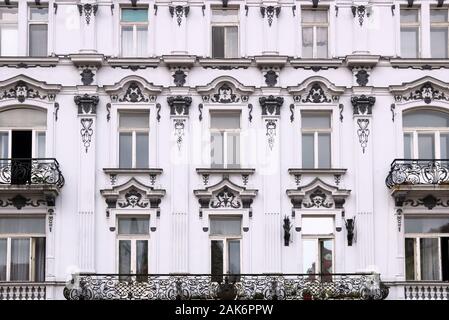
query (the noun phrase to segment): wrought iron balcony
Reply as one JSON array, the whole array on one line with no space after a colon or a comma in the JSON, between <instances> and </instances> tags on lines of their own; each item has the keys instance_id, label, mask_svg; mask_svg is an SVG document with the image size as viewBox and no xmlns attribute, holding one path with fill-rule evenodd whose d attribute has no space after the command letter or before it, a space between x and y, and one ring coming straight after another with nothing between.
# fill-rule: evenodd
<instances>
[{"instance_id":1,"label":"wrought iron balcony","mask_svg":"<svg viewBox=\"0 0 449 320\"><path fill-rule=\"evenodd\" d=\"M388 288L381 283L379 274L247 274L225 275L196 274L182 275L165 275L161 274L139 275L101 274L76 274L64 289L64 297L69 300L298 300L321 299L351 299L355 300L384 299L388 296Z\"/></svg>"},{"instance_id":2,"label":"wrought iron balcony","mask_svg":"<svg viewBox=\"0 0 449 320\"><path fill-rule=\"evenodd\" d=\"M0 185L51 185L60 188L64 185L64 178L60 170L58 161L53 158L16 158L10 159L0 158Z\"/></svg>"},{"instance_id":3,"label":"wrought iron balcony","mask_svg":"<svg viewBox=\"0 0 449 320\"><path fill-rule=\"evenodd\" d=\"M389 189L399 185L436 185L449 184L449 159L395 159L391 164L391 168L386 180L386 184Z\"/></svg>"}]
</instances>

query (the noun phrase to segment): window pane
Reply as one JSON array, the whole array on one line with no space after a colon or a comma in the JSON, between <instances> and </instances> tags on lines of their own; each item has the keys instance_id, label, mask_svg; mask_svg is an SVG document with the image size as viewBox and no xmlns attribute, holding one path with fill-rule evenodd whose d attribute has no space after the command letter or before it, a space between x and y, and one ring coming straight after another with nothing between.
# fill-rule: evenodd
<instances>
[{"instance_id":1,"label":"window pane","mask_svg":"<svg viewBox=\"0 0 449 320\"><path fill-rule=\"evenodd\" d=\"M449 239L448 237L444 237L442 238L441 239L441 251L442 271L442 281L448 281L449 279Z\"/></svg>"},{"instance_id":2,"label":"window pane","mask_svg":"<svg viewBox=\"0 0 449 320\"><path fill-rule=\"evenodd\" d=\"M434 10L430 10L430 18L431 22L447 22L448 20L448 13L447 9L442 9L444 10L438 9L432 9Z\"/></svg>"},{"instance_id":3,"label":"window pane","mask_svg":"<svg viewBox=\"0 0 449 320\"><path fill-rule=\"evenodd\" d=\"M229 270L227 271L231 274L240 274L240 240L231 240L227 242L229 243L228 244ZM235 281L238 279L233 279L230 281Z\"/></svg>"},{"instance_id":4,"label":"window pane","mask_svg":"<svg viewBox=\"0 0 449 320\"><path fill-rule=\"evenodd\" d=\"M11 239L11 270L10 281L26 281L30 280L29 278L30 264L29 266L30 260L30 239Z\"/></svg>"},{"instance_id":5,"label":"window pane","mask_svg":"<svg viewBox=\"0 0 449 320\"><path fill-rule=\"evenodd\" d=\"M302 136L302 167L305 168L314 168L314 134L307 134L303 133Z\"/></svg>"},{"instance_id":6,"label":"window pane","mask_svg":"<svg viewBox=\"0 0 449 320\"><path fill-rule=\"evenodd\" d=\"M4 127L8 128L15 127L46 127L47 115L46 111L33 109L19 108L6 110L0 113L0 127Z\"/></svg>"},{"instance_id":7,"label":"window pane","mask_svg":"<svg viewBox=\"0 0 449 320\"><path fill-rule=\"evenodd\" d=\"M147 168L149 163L149 138L148 133L142 133L138 132L137 134L136 132L136 167L139 168Z\"/></svg>"},{"instance_id":8,"label":"window pane","mask_svg":"<svg viewBox=\"0 0 449 320\"><path fill-rule=\"evenodd\" d=\"M321 22L327 22L327 19L328 15L327 10L302 10L301 14L302 20L302 22L306 23Z\"/></svg>"},{"instance_id":9,"label":"window pane","mask_svg":"<svg viewBox=\"0 0 449 320\"><path fill-rule=\"evenodd\" d=\"M122 274L130 274L131 272L131 241L129 240L120 240L119 243L119 273Z\"/></svg>"},{"instance_id":10,"label":"window pane","mask_svg":"<svg viewBox=\"0 0 449 320\"><path fill-rule=\"evenodd\" d=\"M221 113L217 112L213 112L212 114L211 112L211 128L218 129L239 129L240 127L240 113L225 112Z\"/></svg>"},{"instance_id":11,"label":"window pane","mask_svg":"<svg viewBox=\"0 0 449 320\"><path fill-rule=\"evenodd\" d=\"M409 23L418 22L419 20L419 14L418 16L419 10L401 8L400 13L401 19L401 23Z\"/></svg>"},{"instance_id":12,"label":"window pane","mask_svg":"<svg viewBox=\"0 0 449 320\"><path fill-rule=\"evenodd\" d=\"M149 112L120 112L119 127L122 128L145 129L149 128Z\"/></svg>"},{"instance_id":13,"label":"window pane","mask_svg":"<svg viewBox=\"0 0 449 320\"><path fill-rule=\"evenodd\" d=\"M212 133L211 136L211 165L214 166L223 166L224 162L223 145L223 138L224 134L222 133Z\"/></svg>"},{"instance_id":14,"label":"window pane","mask_svg":"<svg viewBox=\"0 0 449 320\"><path fill-rule=\"evenodd\" d=\"M0 7L0 21L5 21L12 22L17 21L17 17L18 9L17 7Z\"/></svg>"},{"instance_id":15,"label":"window pane","mask_svg":"<svg viewBox=\"0 0 449 320\"><path fill-rule=\"evenodd\" d=\"M447 58L448 56L448 29L446 28L431 28L431 54L432 58Z\"/></svg>"},{"instance_id":16,"label":"window pane","mask_svg":"<svg viewBox=\"0 0 449 320\"><path fill-rule=\"evenodd\" d=\"M46 136L45 132L38 132L37 135L37 156L40 158L45 158L46 152Z\"/></svg>"},{"instance_id":17,"label":"window pane","mask_svg":"<svg viewBox=\"0 0 449 320\"><path fill-rule=\"evenodd\" d=\"M411 133L404 133L404 158L409 159L413 158L412 157L412 143L413 137Z\"/></svg>"},{"instance_id":18,"label":"window pane","mask_svg":"<svg viewBox=\"0 0 449 320\"><path fill-rule=\"evenodd\" d=\"M408 233L449 233L449 218L410 218L405 218L405 232Z\"/></svg>"},{"instance_id":19,"label":"window pane","mask_svg":"<svg viewBox=\"0 0 449 320\"><path fill-rule=\"evenodd\" d=\"M303 240L302 243L303 268L303 273L309 274L313 274L318 273L316 262L318 256L316 240Z\"/></svg>"},{"instance_id":20,"label":"window pane","mask_svg":"<svg viewBox=\"0 0 449 320\"><path fill-rule=\"evenodd\" d=\"M406 276L406 280L415 280L415 239L407 238L405 240L405 260Z\"/></svg>"},{"instance_id":21,"label":"window pane","mask_svg":"<svg viewBox=\"0 0 449 320\"><path fill-rule=\"evenodd\" d=\"M220 282L223 278L221 276L215 277L212 275L222 275L223 273L223 241L219 240L212 240L211 243L211 275L212 273L211 281L216 281Z\"/></svg>"},{"instance_id":22,"label":"window pane","mask_svg":"<svg viewBox=\"0 0 449 320\"><path fill-rule=\"evenodd\" d=\"M122 168L131 168L132 166L132 133L120 133L119 138L119 167Z\"/></svg>"},{"instance_id":23,"label":"window pane","mask_svg":"<svg viewBox=\"0 0 449 320\"><path fill-rule=\"evenodd\" d=\"M443 159L449 159L449 134L447 133L441 133L440 136L440 158Z\"/></svg>"},{"instance_id":24,"label":"window pane","mask_svg":"<svg viewBox=\"0 0 449 320\"><path fill-rule=\"evenodd\" d=\"M333 234L334 230L334 219L331 217L302 217L302 227L301 229L303 234L319 235L329 235Z\"/></svg>"},{"instance_id":25,"label":"window pane","mask_svg":"<svg viewBox=\"0 0 449 320\"><path fill-rule=\"evenodd\" d=\"M330 120L330 115L329 113L317 112L302 112L301 117L301 124L303 129L327 129L331 127Z\"/></svg>"},{"instance_id":26,"label":"window pane","mask_svg":"<svg viewBox=\"0 0 449 320\"><path fill-rule=\"evenodd\" d=\"M0 281L4 281L6 280L6 276L7 258L7 239L0 239Z\"/></svg>"},{"instance_id":27,"label":"window pane","mask_svg":"<svg viewBox=\"0 0 449 320\"><path fill-rule=\"evenodd\" d=\"M238 28L236 27L226 27L225 30L225 34L226 40L225 38L225 43L226 49L225 47L226 55L225 53L226 58L237 58L238 56Z\"/></svg>"},{"instance_id":28,"label":"window pane","mask_svg":"<svg viewBox=\"0 0 449 320\"><path fill-rule=\"evenodd\" d=\"M331 239L327 239L325 240L321 240L319 241L320 245L320 258L321 266L320 273L327 274L332 274L333 270L333 240Z\"/></svg>"},{"instance_id":29,"label":"window pane","mask_svg":"<svg viewBox=\"0 0 449 320\"><path fill-rule=\"evenodd\" d=\"M238 10L236 9L228 9L230 8L224 9L225 8L221 9L211 9L212 13L211 22L216 23L238 23Z\"/></svg>"},{"instance_id":30,"label":"window pane","mask_svg":"<svg viewBox=\"0 0 449 320\"><path fill-rule=\"evenodd\" d=\"M119 218L118 221L118 234L124 234L128 235L133 234L149 234L149 218L147 217L134 217L130 218Z\"/></svg>"},{"instance_id":31,"label":"window pane","mask_svg":"<svg viewBox=\"0 0 449 320\"><path fill-rule=\"evenodd\" d=\"M435 157L435 153L434 149L435 145L434 140L434 135L432 134L418 134L418 157L421 159L432 159Z\"/></svg>"},{"instance_id":32,"label":"window pane","mask_svg":"<svg viewBox=\"0 0 449 320\"><path fill-rule=\"evenodd\" d=\"M46 7L30 7L30 20L37 21L47 21L48 17L48 8Z\"/></svg>"},{"instance_id":33,"label":"window pane","mask_svg":"<svg viewBox=\"0 0 449 320\"><path fill-rule=\"evenodd\" d=\"M313 58L313 28L306 27L302 27L302 56L305 58Z\"/></svg>"},{"instance_id":34,"label":"window pane","mask_svg":"<svg viewBox=\"0 0 449 320\"><path fill-rule=\"evenodd\" d=\"M0 28L0 47L1 53L0 51L1 56L17 56L18 52L18 29L17 25L1 25Z\"/></svg>"},{"instance_id":35,"label":"window pane","mask_svg":"<svg viewBox=\"0 0 449 320\"><path fill-rule=\"evenodd\" d=\"M122 55L125 56L132 56L136 53L134 53L133 36L133 27L131 26L123 26L122 29L122 36L121 34L122 40L121 38L122 44Z\"/></svg>"},{"instance_id":36,"label":"window pane","mask_svg":"<svg viewBox=\"0 0 449 320\"><path fill-rule=\"evenodd\" d=\"M419 29L414 27L401 27L401 56L404 58L417 58L418 56L419 31Z\"/></svg>"},{"instance_id":37,"label":"window pane","mask_svg":"<svg viewBox=\"0 0 449 320\"><path fill-rule=\"evenodd\" d=\"M148 20L148 10L146 9L141 8L139 9L122 9L122 13L121 20L123 22L147 22Z\"/></svg>"},{"instance_id":38,"label":"window pane","mask_svg":"<svg viewBox=\"0 0 449 320\"><path fill-rule=\"evenodd\" d=\"M238 167L240 163L240 137L239 133L229 133L227 137L227 163L228 167Z\"/></svg>"},{"instance_id":39,"label":"window pane","mask_svg":"<svg viewBox=\"0 0 449 320\"><path fill-rule=\"evenodd\" d=\"M323 27L325 28L317 28L317 58L327 58L328 56L328 31L327 27Z\"/></svg>"},{"instance_id":40,"label":"window pane","mask_svg":"<svg viewBox=\"0 0 449 320\"><path fill-rule=\"evenodd\" d=\"M47 56L47 24L35 24L29 26L29 56Z\"/></svg>"},{"instance_id":41,"label":"window pane","mask_svg":"<svg viewBox=\"0 0 449 320\"><path fill-rule=\"evenodd\" d=\"M137 240L136 243L136 273L139 274L148 274L148 240Z\"/></svg>"},{"instance_id":42,"label":"window pane","mask_svg":"<svg viewBox=\"0 0 449 320\"><path fill-rule=\"evenodd\" d=\"M212 27L212 57L215 58L223 58L225 57L224 44L224 27Z\"/></svg>"},{"instance_id":43,"label":"window pane","mask_svg":"<svg viewBox=\"0 0 449 320\"><path fill-rule=\"evenodd\" d=\"M438 244L439 238L420 238L420 246L421 268L421 280L440 280L439 273L439 267L440 263L438 251Z\"/></svg>"},{"instance_id":44,"label":"window pane","mask_svg":"<svg viewBox=\"0 0 449 320\"><path fill-rule=\"evenodd\" d=\"M318 134L318 167L321 168L330 168L331 166L331 137L329 133L320 134L322 133Z\"/></svg>"},{"instance_id":45,"label":"window pane","mask_svg":"<svg viewBox=\"0 0 449 320\"><path fill-rule=\"evenodd\" d=\"M449 127L449 115L448 113L432 110L420 110L418 111L414 111L405 113L403 117L403 127Z\"/></svg>"},{"instance_id":46,"label":"window pane","mask_svg":"<svg viewBox=\"0 0 449 320\"><path fill-rule=\"evenodd\" d=\"M0 158L8 158L9 141L8 138L9 134L6 132L0 132Z\"/></svg>"},{"instance_id":47,"label":"window pane","mask_svg":"<svg viewBox=\"0 0 449 320\"><path fill-rule=\"evenodd\" d=\"M37 281L45 281L45 260L46 256L45 253L46 239L44 238L36 238L34 239L35 245L35 261L34 280Z\"/></svg>"},{"instance_id":48,"label":"window pane","mask_svg":"<svg viewBox=\"0 0 449 320\"><path fill-rule=\"evenodd\" d=\"M146 55L147 51L147 29L149 29L145 26L146 27L137 27L137 37L136 41L137 45L136 50L136 56L137 56L141 57Z\"/></svg>"},{"instance_id":49,"label":"window pane","mask_svg":"<svg viewBox=\"0 0 449 320\"><path fill-rule=\"evenodd\" d=\"M240 217L236 218L220 217L211 217L210 220L210 235L240 235L241 233L241 219Z\"/></svg>"},{"instance_id":50,"label":"window pane","mask_svg":"<svg viewBox=\"0 0 449 320\"><path fill-rule=\"evenodd\" d=\"M0 234L45 234L45 230L46 226L45 222L45 218L37 217L36 218L32 217L22 217L18 218L10 217L2 217L0 220Z\"/></svg>"}]
</instances>

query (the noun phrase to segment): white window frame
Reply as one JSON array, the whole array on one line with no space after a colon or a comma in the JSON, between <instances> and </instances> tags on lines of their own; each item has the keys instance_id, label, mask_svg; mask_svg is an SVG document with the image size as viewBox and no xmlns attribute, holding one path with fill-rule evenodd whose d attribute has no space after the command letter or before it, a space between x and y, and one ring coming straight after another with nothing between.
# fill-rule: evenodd
<instances>
[{"instance_id":1,"label":"white window frame","mask_svg":"<svg viewBox=\"0 0 449 320\"><path fill-rule=\"evenodd\" d=\"M144 57L148 55L148 46L149 24L149 7L139 7L121 6L120 9L119 22L120 26L119 31L119 39L120 37L119 46L120 57ZM147 9L147 22L122 22L122 11L125 9ZM133 26L133 54L129 56L125 56L123 52L123 46L122 27L128 27ZM147 31L147 44L146 53L141 56L137 54L137 27L141 27L146 25Z\"/></svg>"},{"instance_id":2,"label":"white window frame","mask_svg":"<svg viewBox=\"0 0 449 320\"><path fill-rule=\"evenodd\" d=\"M210 46L210 55L213 59L213 31L212 33L213 27L225 27L224 36L224 59L238 58L241 56L240 45L240 7L230 7L228 8L212 6L211 9L211 16L210 39L211 39ZM237 57L229 57L226 51L226 27L237 27ZM213 10L229 10L236 11L236 16L238 20L237 22L212 22ZM216 59L222 59L221 57Z\"/></svg>"},{"instance_id":3,"label":"white window frame","mask_svg":"<svg viewBox=\"0 0 449 320\"><path fill-rule=\"evenodd\" d=\"M400 11L404 10L405 11L412 11L412 10L417 12L418 20L417 22L411 22L403 23L401 19L401 14L399 14L399 29L400 37L402 32L401 31L402 27L416 28L417 26L418 34L418 42L417 44L418 48L417 57L415 58L410 58L413 59L419 59L422 55L422 20L421 16L422 12L421 7L415 7L409 8L404 6L400 6ZM402 40L400 39L399 46L400 49L401 47L401 42ZM402 58L402 51L400 55Z\"/></svg>"},{"instance_id":4,"label":"white window frame","mask_svg":"<svg viewBox=\"0 0 449 320\"><path fill-rule=\"evenodd\" d=\"M15 21L11 20L0 20L0 28L3 26L14 26L15 24L18 34L18 38L19 38L19 19L20 11L19 13L18 3L13 3L13 4L8 6L4 5L0 5L0 8L6 7L9 8L16 8L17 10L17 18ZM17 55L19 54L20 39L19 39L17 39L17 49L16 47ZM2 56L1 53L1 47L0 50L0 56Z\"/></svg>"},{"instance_id":5,"label":"white window frame","mask_svg":"<svg viewBox=\"0 0 449 320\"><path fill-rule=\"evenodd\" d=\"M432 56L432 49L431 34L431 30L434 26L440 29L446 28L446 30L448 33L447 46L446 51L447 49L448 56L438 59L445 59L449 58L449 10L447 7L440 8L434 7L430 7L429 17L429 21L430 25L429 32L430 53ZM448 12L448 19L444 22L432 22L431 19L431 12L435 10L442 11L446 11L447 14Z\"/></svg>"},{"instance_id":6,"label":"white window frame","mask_svg":"<svg viewBox=\"0 0 449 320\"><path fill-rule=\"evenodd\" d=\"M329 11L330 13L329 7L320 7L316 8L306 7L301 7L301 16L304 11L327 11L327 22L304 22L301 17L301 53L302 58L307 59L318 59L317 46L317 28L320 27L320 28L327 27L327 53L326 57L320 59L329 59L331 55L330 52L330 16ZM312 27L313 31L313 38L312 43L313 41L312 57L304 57L303 43L302 34L305 27L309 28Z\"/></svg>"},{"instance_id":7,"label":"white window frame","mask_svg":"<svg viewBox=\"0 0 449 320\"><path fill-rule=\"evenodd\" d=\"M332 148L333 143L332 139L333 133L332 135L333 129L333 114L332 110L323 110L307 109L303 109L300 114L301 116L301 146L304 134L309 134L314 133L314 169L328 169L333 167L333 146ZM318 135L321 133L328 133L330 136L330 164L329 168L320 168L319 163L318 154L319 156L318 147ZM329 115L330 128L324 129L303 128L303 124L304 122L302 121L304 113L308 113L325 114ZM301 167L303 167L303 161L301 161ZM301 155L302 153L302 147L301 149Z\"/></svg>"},{"instance_id":8,"label":"white window frame","mask_svg":"<svg viewBox=\"0 0 449 320\"><path fill-rule=\"evenodd\" d=\"M27 9L27 53L29 57L30 55L30 34L31 36L30 30L30 26L33 25L47 25L47 49L46 47L47 54L43 57L48 56L48 53L49 33L49 17L50 11L48 7L42 5L38 6L34 5L29 5ZM38 8L41 7L46 7L47 9L47 20L31 20L31 8Z\"/></svg>"},{"instance_id":9,"label":"white window frame","mask_svg":"<svg viewBox=\"0 0 449 320\"><path fill-rule=\"evenodd\" d=\"M239 119L240 129L221 129L213 128L210 120L209 125L210 138L209 141L211 145L210 149L212 152L212 145L211 141L213 133L223 133L223 151L222 149L223 157L223 168L228 168L228 149L227 151L228 134L239 134L239 157L237 166L240 167L242 162L242 144L241 140L242 136L241 131L242 133L242 111L239 109L225 110L213 109L209 109L209 116L211 120L212 118L213 114L223 114L227 113L234 114L239 114ZM212 167L212 156L210 159Z\"/></svg>"}]
</instances>

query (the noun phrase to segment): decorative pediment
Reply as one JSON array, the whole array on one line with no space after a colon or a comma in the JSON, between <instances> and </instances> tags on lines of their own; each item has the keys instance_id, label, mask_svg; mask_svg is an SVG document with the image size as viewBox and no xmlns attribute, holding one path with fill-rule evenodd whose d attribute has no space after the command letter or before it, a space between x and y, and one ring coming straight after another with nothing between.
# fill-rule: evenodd
<instances>
[{"instance_id":1,"label":"decorative pediment","mask_svg":"<svg viewBox=\"0 0 449 320\"><path fill-rule=\"evenodd\" d=\"M293 95L295 102L300 103L334 103L338 102L339 98L345 91L345 87L341 86L336 86L325 78L319 76L315 76L307 79L297 86L293 86L287 87L288 92Z\"/></svg>"},{"instance_id":2,"label":"decorative pediment","mask_svg":"<svg viewBox=\"0 0 449 320\"><path fill-rule=\"evenodd\" d=\"M294 208L321 209L342 209L346 198L350 195L350 190L341 189L336 186L329 185L318 178L316 178L308 184L297 188L298 189L291 189L287 190L287 194L291 200Z\"/></svg>"},{"instance_id":3,"label":"decorative pediment","mask_svg":"<svg viewBox=\"0 0 449 320\"><path fill-rule=\"evenodd\" d=\"M217 78L207 85L205 86L197 86L196 89L198 93L202 96L204 102L217 103L233 103L248 102L248 96L254 92L255 88L253 87L245 86L238 81L234 78L229 76L223 76Z\"/></svg>"},{"instance_id":4,"label":"decorative pediment","mask_svg":"<svg viewBox=\"0 0 449 320\"><path fill-rule=\"evenodd\" d=\"M112 208L135 209L146 209L153 208L157 209L157 215L159 215L159 205L162 199L165 195L166 191L162 189L154 189L153 187L142 184L142 183L134 178L131 178L128 182L110 189L104 189L100 191L108 206L108 210Z\"/></svg>"},{"instance_id":5,"label":"decorative pediment","mask_svg":"<svg viewBox=\"0 0 449 320\"><path fill-rule=\"evenodd\" d=\"M0 81L0 100L17 100L21 103L28 99L39 100L50 102L55 100L56 94L61 90L61 85L50 85L45 82L36 80L27 76L23 75L19 75L12 78L6 80Z\"/></svg>"},{"instance_id":6,"label":"decorative pediment","mask_svg":"<svg viewBox=\"0 0 449 320\"><path fill-rule=\"evenodd\" d=\"M429 104L433 101L449 102L449 91L448 89L449 83L444 82L435 78L427 76L412 82L404 83L401 85L393 85L389 87L390 91L394 96L395 101L398 103L402 103L418 101L424 101L424 103Z\"/></svg>"},{"instance_id":7,"label":"decorative pediment","mask_svg":"<svg viewBox=\"0 0 449 320\"><path fill-rule=\"evenodd\" d=\"M156 102L156 96L162 92L162 86L156 86L151 83L147 82L145 79L138 76L133 75L124 78L119 82L113 85L104 86L105 92L110 95L112 102L117 103L141 103Z\"/></svg>"}]
</instances>

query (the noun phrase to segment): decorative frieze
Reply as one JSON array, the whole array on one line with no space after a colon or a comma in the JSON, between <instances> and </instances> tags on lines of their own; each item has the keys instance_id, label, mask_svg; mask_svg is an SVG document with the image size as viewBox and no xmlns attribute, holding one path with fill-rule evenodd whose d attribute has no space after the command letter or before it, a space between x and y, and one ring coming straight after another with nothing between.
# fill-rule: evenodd
<instances>
[{"instance_id":1,"label":"decorative frieze","mask_svg":"<svg viewBox=\"0 0 449 320\"><path fill-rule=\"evenodd\" d=\"M314 82L316 83L313 83L306 97L301 100L304 103L328 103L332 102L331 98L327 96L325 92L321 86L318 82Z\"/></svg>"},{"instance_id":2,"label":"decorative frieze","mask_svg":"<svg viewBox=\"0 0 449 320\"><path fill-rule=\"evenodd\" d=\"M42 199L33 200L30 198L26 198L23 196L19 194L18 194L13 197L9 198L5 201L1 199L0 200L0 207L5 207L12 206L16 208L17 210L21 210L24 206L38 207L42 205L47 205L47 201Z\"/></svg>"},{"instance_id":3,"label":"decorative frieze","mask_svg":"<svg viewBox=\"0 0 449 320\"><path fill-rule=\"evenodd\" d=\"M396 102L401 102L405 101L406 102L420 100L424 101L426 104L430 104L433 100L440 101L444 101L449 102L449 96L444 92L435 88L431 82L427 82L418 89L414 90L410 92L406 95L395 95Z\"/></svg>"},{"instance_id":4,"label":"decorative frieze","mask_svg":"<svg viewBox=\"0 0 449 320\"><path fill-rule=\"evenodd\" d=\"M117 96L117 101L120 102L129 102L133 103L144 102L149 102L150 98L144 95L140 87L137 83L138 82L131 82L126 90L125 94L123 96L119 98ZM155 101L155 97L151 97L151 100Z\"/></svg>"},{"instance_id":5,"label":"decorative frieze","mask_svg":"<svg viewBox=\"0 0 449 320\"><path fill-rule=\"evenodd\" d=\"M36 99L52 101L54 100L55 96L54 94L45 95L41 93L36 89L30 87L27 83L23 81L19 81L12 87L8 89L3 90L2 93L0 90L0 100L11 99L17 99L21 104L27 99Z\"/></svg>"}]
</instances>

